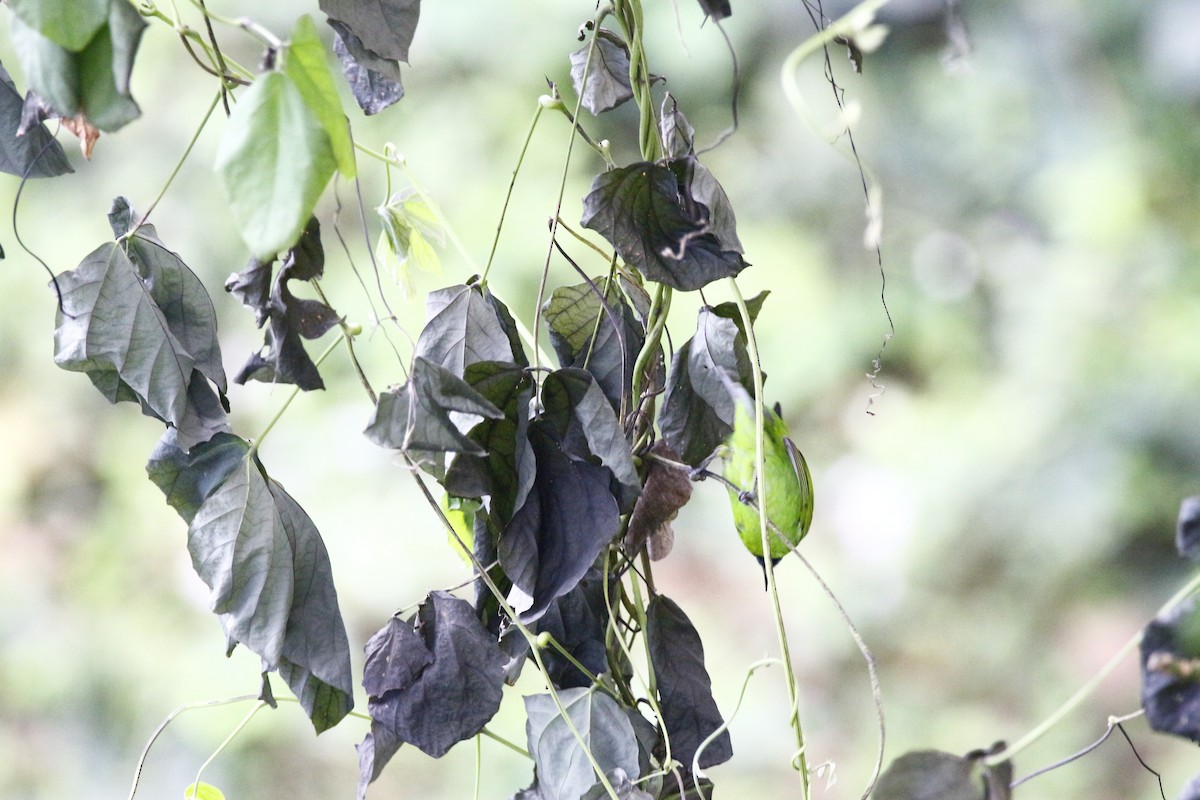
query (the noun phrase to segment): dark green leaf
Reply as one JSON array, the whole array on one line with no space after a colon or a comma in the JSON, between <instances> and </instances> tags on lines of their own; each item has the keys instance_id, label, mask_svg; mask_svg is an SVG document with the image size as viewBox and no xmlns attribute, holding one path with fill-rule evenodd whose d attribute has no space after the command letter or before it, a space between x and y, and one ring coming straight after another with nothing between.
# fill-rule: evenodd
<instances>
[{"instance_id":1,"label":"dark green leaf","mask_svg":"<svg viewBox=\"0 0 1200 800\"><path fill-rule=\"evenodd\" d=\"M676 99L668 92L664 97L661 108L659 125L660 137L666 157L672 159L694 155L694 146L695 132L693 127L678 108Z\"/></svg>"},{"instance_id":2,"label":"dark green leaf","mask_svg":"<svg viewBox=\"0 0 1200 800\"><path fill-rule=\"evenodd\" d=\"M249 450L249 443L231 433L222 433L188 451L179 448L174 430L168 430L160 440L145 467L151 480L164 493L167 502L189 524L200 507L208 498L242 462Z\"/></svg>"},{"instance_id":3,"label":"dark green leaf","mask_svg":"<svg viewBox=\"0 0 1200 800\"><path fill-rule=\"evenodd\" d=\"M240 642L262 658L265 670L279 670L309 715L318 733L337 723L353 706L348 642L339 611L327 552L311 519L277 483L267 477L257 459L243 458L197 508L190 522L188 544L194 567L209 588L211 609L218 614L231 647ZM206 466L202 459L200 464L185 464L173 485L187 481L176 494L185 510L207 486L194 470ZM205 452L224 471L230 454L221 451L236 445L226 440Z\"/></svg>"},{"instance_id":4,"label":"dark green leaf","mask_svg":"<svg viewBox=\"0 0 1200 800\"><path fill-rule=\"evenodd\" d=\"M46 127L38 121L22 132L24 101L7 71L0 65L0 171L22 177L37 178L54 177L74 171L61 147Z\"/></svg>"},{"instance_id":5,"label":"dark green leaf","mask_svg":"<svg viewBox=\"0 0 1200 800\"><path fill-rule=\"evenodd\" d=\"M176 426L182 421L188 401L188 385L197 362L176 336L134 264L118 243L108 243L94 250L76 269L64 273L56 278L63 297L55 329L55 362L64 369L84 372L112 403L130 399L139 402L146 414Z\"/></svg>"},{"instance_id":6,"label":"dark green leaf","mask_svg":"<svg viewBox=\"0 0 1200 800\"><path fill-rule=\"evenodd\" d=\"M108 20L110 0L9 0L8 4L16 17L43 36L69 51L77 52L83 49Z\"/></svg>"},{"instance_id":7,"label":"dark green leaf","mask_svg":"<svg viewBox=\"0 0 1200 800\"><path fill-rule=\"evenodd\" d=\"M310 719L318 734L340 722L353 707L353 683L348 640L337 600L328 553L312 520L278 482L268 479L268 485L292 551L293 588L282 653L278 670Z\"/></svg>"},{"instance_id":8,"label":"dark green leaf","mask_svg":"<svg viewBox=\"0 0 1200 800\"><path fill-rule=\"evenodd\" d=\"M380 394L376 410L365 431L366 437L379 446L393 449L467 453L479 456L486 456L486 450L466 435L476 422L475 416L495 420L504 419L504 413L469 384L446 369L423 358L414 358L410 380L403 386ZM457 415L471 415L467 419Z\"/></svg>"},{"instance_id":9,"label":"dark green leaf","mask_svg":"<svg viewBox=\"0 0 1200 800\"><path fill-rule=\"evenodd\" d=\"M411 624L393 616L385 626L372 636L365 646L366 661L364 667L363 687L371 697L381 697L388 692L403 690L415 683L425 669L433 663L433 655L426 647L420 635L414 631Z\"/></svg>"},{"instance_id":10,"label":"dark green leaf","mask_svg":"<svg viewBox=\"0 0 1200 800\"><path fill-rule=\"evenodd\" d=\"M635 363L645 338L643 330L630 306L623 299L614 282L610 285L604 303L598 295L602 281L556 288L548 302L543 306L542 313L549 329L551 342L562 367L579 367L591 373L615 410L620 410L622 398L630 391Z\"/></svg>"},{"instance_id":11,"label":"dark green leaf","mask_svg":"<svg viewBox=\"0 0 1200 800\"><path fill-rule=\"evenodd\" d=\"M309 108L301 91L290 77L277 71L260 76L241 96L230 117L217 149L216 168L230 204L230 210L253 257L263 262L295 244L300 237L316 203L337 166L334 149L320 120Z\"/></svg>"},{"instance_id":12,"label":"dark green leaf","mask_svg":"<svg viewBox=\"0 0 1200 800\"><path fill-rule=\"evenodd\" d=\"M699 312L696 334L675 355L671 363L659 422L665 439L687 465L697 466L710 456L715 448L725 440L733 430L735 402L725 381L729 380L747 387L753 386L752 370L738 323L721 315L725 309L723 304L716 309L704 306Z\"/></svg>"},{"instance_id":13,"label":"dark green leaf","mask_svg":"<svg viewBox=\"0 0 1200 800\"><path fill-rule=\"evenodd\" d=\"M722 186L708 168L695 160L690 188L693 198L709 210L709 229L716 238L723 250L745 253L736 229L736 218L730 201Z\"/></svg>"},{"instance_id":14,"label":"dark green leaf","mask_svg":"<svg viewBox=\"0 0 1200 800\"><path fill-rule=\"evenodd\" d=\"M356 173L355 156L348 123L326 61L325 51L311 17L302 14L292 32L285 58L285 72L291 78L310 110L325 130L340 172L345 178L354 178Z\"/></svg>"},{"instance_id":15,"label":"dark green leaf","mask_svg":"<svg viewBox=\"0 0 1200 800\"><path fill-rule=\"evenodd\" d=\"M719 21L732 15L731 5L730 0L698 0L703 12L715 21Z\"/></svg>"},{"instance_id":16,"label":"dark green leaf","mask_svg":"<svg viewBox=\"0 0 1200 800\"><path fill-rule=\"evenodd\" d=\"M402 742L409 742L431 756L439 759L456 743L475 736L498 710L502 694L505 658L492 636L482 627L470 604L443 591L432 592L408 624L416 631L416 637L404 637L404 663L382 669L389 678L382 683L398 685L379 696L372 696L368 704L373 723L370 738L360 749L360 788L379 774L384 762L381 751L390 757ZM369 654L376 661L392 652L383 639L373 639L379 646ZM369 673L376 676L381 670L372 665ZM369 748L374 754L368 759L363 755ZM419 667L431 655L431 663Z\"/></svg>"},{"instance_id":17,"label":"dark green leaf","mask_svg":"<svg viewBox=\"0 0 1200 800\"><path fill-rule=\"evenodd\" d=\"M604 578L594 567L571 591L553 601L535 627L536 631L549 633L578 662L596 676L608 671L605 637L609 617L604 597ZM591 679L553 648L546 648L541 655L552 683L558 689L591 686Z\"/></svg>"},{"instance_id":18,"label":"dark green leaf","mask_svg":"<svg viewBox=\"0 0 1200 800\"><path fill-rule=\"evenodd\" d=\"M126 240L126 253L136 267L151 296L163 314L172 332L196 362L196 367L224 393L228 390L216 329L216 317L212 302L202 282L174 252L170 251L158 237L154 225L144 224ZM137 216L126 198L118 197L114 201L108 216L115 238L124 237L137 223Z\"/></svg>"},{"instance_id":19,"label":"dark green leaf","mask_svg":"<svg viewBox=\"0 0 1200 800\"><path fill-rule=\"evenodd\" d=\"M462 377L467 366L480 361L511 362L523 367L528 364L518 338L513 320L507 308L486 289L477 284L452 286L429 293L427 301L427 322L418 339L414 354L441 366Z\"/></svg>"},{"instance_id":20,"label":"dark green leaf","mask_svg":"<svg viewBox=\"0 0 1200 800\"><path fill-rule=\"evenodd\" d=\"M334 52L341 62L343 74L357 103L366 115L373 115L392 105L405 95L401 82L398 62L384 59L366 49L358 38L345 26L330 19L329 24L335 29Z\"/></svg>"},{"instance_id":21,"label":"dark green leaf","mask_svg":"<svg viewBox=\"0 0 1200 800\"><path fill-rule=\"evenodd\" d=\"M597 231L609 241L626 262L633 265L649 279L683 290L698 289L715 280L736 275L748 265L736 251L725 249L710 229L710 212L690 195L689 181L680 182L671 168L646 161L603 173L595 179L584 203L583 225Z\"/></svg>"},{"instance_id":22,"label":"dark green leaf","mask_svg":"<svg viewBox=\"0 0 1200 800\"><path fill-rule=\"evenodd\" d=\"M337 20L352 30L365 46L383 58L399 61L408 62L409 50L419 20L420 0L320 0L319 6L331 20Z\"/></svg>"},{"instance_id":23,"label":"dark green leaf","mask_svg":"<svg viewBox=\"0 0 1200 800\"><path fill-rule=\"evenodd\" d=\"M613 475L612 490L618 500L622 514L631 511L641 489L641 483L633 462L629 444L611 407L591 375L583 370L569 368L555 371L544 379L542 387L542 419L549 423L564 454L579 459L595 458Z\"/></svg>"},{"instance_id":24,"label":"dark green leaf","mask_svg":"<svg viewBox=\"0 0 1200 800\"><path fill-rule=\"evenodd\" d=\"M224 288L253 310L259 327L269 321L262 350L252 355L234 379L239 384L251 380L270 382L292 383L305 390L323 389L324 385L316 366L305 350L302 340L319 338L335 325L339 318L335 311L320 301L295 298L287 284L292 280L310 281L323 275L324 254L320 239L320 227L316 217L311 217L300 238L288 252L273 282L270 277L273 260L263 262L253 258L242 273L231 274Z\"/></svg>"},{"instance_id":25,"label":"dark green leaf","mask_svg":"<svg viewBox=\"0 0 1200 800\"><path fill-rule=\"evenodd\" d=\"M693 767L693 760L698 754L698 767L707 768L729 760L733 753L728 731L723 731L701 751L700 745L725 723L712 695L711 681L704 664L704 649L699 635L682 609L666 596L656 595L647 606L647 644L658 686L663 725L670 735L671 755L690 771Z\"/></svg>"},{"instance_id":26,"label":"dark green leaf","mask_svg":"<svg viewBox=\"0 0 1200 800\"><path fill-rule=\"evenodd\" d=\"M1176 536L1176 542L1177 550L1181 556L1195 561L1200 559L1200 497L1190 497L1182 501L1177 521Z\"/></svg>"},{"instance_id":27,"label":"dark green leaf","mask_svg":"<svg viewBox=\"0 0 1200 800\"><path fill-rule=\"evenodd\" d=\"M595 41L570 55L572 81L577 94L582 94L581 103L592 114L597 115L620 105L633 97L629 74L630 65L628 48L619 37L606 29L600 28L594 33ZM586 85L583 80L587 68Z\"/></svg>"},{"instance_id":28,"label":"dark green leaf","mask_svg":"<svg viewBox=\"0 0 1200 800\"><path fill-rule=\"evenodd\" d=\"M583 742L578 740L549 694L525 696L528 749L535 762L538 792L546 800L577 800L599 781L585 750L589 752L606 775L621 769L625 776L638 776L638 748L632 725L616 701L607 694L595 689L573 688L559 692L559 698L567 715Z\"/></svg>"},{"instance_id":29,"label":"dark green leaf","mask_svg":"<svg viewBox=\"0 0 1200 800\"><path fill-rule=\"evenodd\" d=\"M985 800L984 784L976 772L976 762L971 759L939 751L927 750L906 753L894 760L880 778L872 795L873 800Z\"/></svg>"},{"instance_id":30,"label":"dark green leaf","mask_svg":"<svg viewBox=\"0 0 1200 800\"><path fill-rule=\"evenodd\" d=\"M118 129L139 116L141 111L130 95L129 82L134 58L146 23L129 2L110 2L107 7L107 24L100 26L82 50L76 52L66 49L16 18L12 20L11 33L13 44L32 89L47 101L59 115L68 118L82 115L95 127L109 132Z\"/></svg>"},{"instance_id":31,"label":"dark green leaf","mask_svg":"<svg viewBox=\"0 0 1200 800\"><path fill-rule=\"evenodd\" d=\"M485 457L463 453L455 456L448 468L444 485L449 494L459 497L477 498L490 497L490 514L501 526L506 525L516 509L524 503L532 486L536 469L533 453L527 438L529 405L533 394L532 381L527 372L511 363L486 361L473 363L465 372L466 380L473 388L504 413L500 419L484 419L468 432L468 437L487 453Z\"/></svg>"},{"instance_id":32,"label":"dark green leaf","mask_svg":"<svg viewBox=\"0 0 1200 800\"><path fill-rule=\"evenodd\" d=\"M1148 624L1144 630L1141 644L1142 682L1142 701L1149 724L1155 730L1200 742L1200 611L1197 598L1193 597Z\"/></svg>"},{"instance_id":33,"label":"dark green leaf","mask_svg":"<svg viewBox=\"0 0 1200 800\"><path fill-rule=\"evenodd\" d=\"M537 466L534 485L526 501L513 516L498 543L500 564L515 586L510 601L521 612L523 621L531 622L541 616L552 601L570 591L581 579L616 533L619 521L619 508L609 488L611 473L605 468L571 458L561 450L546 422L537 419L530 424L530 438Z\"/></svg>"}]
</instances>

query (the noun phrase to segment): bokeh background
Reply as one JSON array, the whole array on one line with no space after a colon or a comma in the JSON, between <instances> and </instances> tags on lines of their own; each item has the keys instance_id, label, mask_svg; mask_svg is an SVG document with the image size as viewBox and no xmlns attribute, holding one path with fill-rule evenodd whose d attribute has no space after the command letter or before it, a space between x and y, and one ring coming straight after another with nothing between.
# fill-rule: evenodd
<instances>
[{"instance_id":1,"label":"bokeh background","mask_svg":"<svg viewBox=\"0 0 1200 800\"><path fill-rule=\"evenodd\" d=\"M853 113L856 146L880 190L886 303L895 326L874 388L866 375L890 330L875 253L864 247L864 193L844 136L832 142L838 116L820 57L803 62L797 76L812 115L806 123L787 104L777 76L784 57L813 31L800 0L739 1L724 26L740 56L739 132L704 158L731 196L751 267L740 281L745 292L772 290L759 324L771 400L779 400L815 474L816 519L804 549L852 615L878 658L888 722L888 760L913 747L963 752L1024 734L1085 682L1144 624L1191 571L1175 556L1171 536L1180 499L1200 490L1200 354L1195 333L1200 322L1200 1L963 0L951 20L942 0L893 0L879 16L890 33L857 76L839 49L832 64ZM2 798L125 797L147 737L177 705L257 692L258 663L241 650L230 658L185 549L185 529L142 470L161 429L129 404L111 408L84 378L51 363L54 304L44 272L20 247L4 213L0 346L0 790ZM420 331L423 292L468 278L486 258L515 159L547 78L569 90L569 55L591 3L465 1L424 7L401 103L369 120L345 97L358 139L376 150L391 141L447 215L475 263L445 248L442 275L415 275L416 297L407 300L384 265L383 282L409 336ZM468 577L404 470L360 435L371 408L340 353L323 367L329 390L298 398L261 450L265 464L311 514L327 540L354 653L391 613ZM110 235L104 214L117 194L147 208L180 157L215 89L164 24L147 30L132 86L145 116L99 143L90 164L71 152L76 174L26 186L15 218L22 240L57 272L69 268ZM676 525L676 550L657 570L657 585L680 602L702 633L720 707L732 714L748 665L777 651L760 571L732 534L725 491L702 483ZM864 665L833 607L799 563L787 559L779 569L812 764L831 763L814 796L857 799L873 765L876 731ZM352 718L318 739L294 705L258 714L203 775L231 798L352 798L363 722ZM161 237L205 280L215 298L230 373L261 340L250 316L220 286L247 259L210 169L223 122L217 115L153 216ZM722 37L691 2L646 2L648 58L706 142L729 124L730 61ZM529 325L569 131L563 118L543 116L518 179L490 284ZM722 798L798 797L779 669L757 672L732 723L735 760L710 771ZM247 703L186 712L165 730L146 759L139 797L177 797L249 708ZM1157 783L1117 735L1093 755L1021 787L1016 797L1114 799L1158 797ZM1136 659L1131 657L1070 717L1017 759L1018 776L1074 752L1139 705ZM472 797L477 749L467 742L438 762L405 748L372 791L375 798ZM1172 798L1200 765L1194 746L1153 734L1137 719L1126 728ZM339 311L371 328L372 311L327 223L328 293ZM487 739L480 745L482 797L505 798L529 782L530 765ZM254 437L287 396L287 390L258 384L231 390L236 431ZM326 221L337 212L355 264L373 283L353 185L339 183L320 206ZM248 14L281 35L316 2L208 3L217 13ZM628 107L585 124L625 162L635 159L635 117ZM380 330L359 345L377 387L402 379L395 353ZM573 222L599 159L580 147L568 172L563 217ZM359 158L371 241L379 234L372 210L387 192L382 166ZM523 742L520 693L538 691L529 679L509 694L493 729ZM217 28L229 55L252 66L261 53L235 28ZM677 297L670 329L677 345L690 335L698 299ZM0 59L24 87L6 36L8 13L0 14ZM551 285L575 281L564 261L553 258ZM1 207L11 208L17 179L0 180ZM389 339L407 356L406 334L391 325ZM179 3L188 24L200 24L192 4ZM393 170L393 190L412 185Z\"/></svg>"}]
</instances>

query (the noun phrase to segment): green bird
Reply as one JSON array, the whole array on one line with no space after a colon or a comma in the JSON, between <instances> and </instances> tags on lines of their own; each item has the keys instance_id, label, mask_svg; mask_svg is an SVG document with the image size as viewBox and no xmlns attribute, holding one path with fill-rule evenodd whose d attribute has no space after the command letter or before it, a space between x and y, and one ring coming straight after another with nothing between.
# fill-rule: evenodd
<instances>
[{"instance_id":1,"label":"green bird","mask_svg":"<svg viewBox=\"0 0 1200 800\"><path fill-rule=\"evenodd\" d=\"M787 431L777 404L775 410L764 409L764 457L769 547L769 556L775 564L808 533L813 515L813 488L810 472L801 452L787 435ZM759 508L756 496L756 448L755 421L750 398L744 394L735 401L735 418L733 430L726 443L724 474L731 502L734 524L743 543L765 568Z\"/></svg>"}]
</instances>

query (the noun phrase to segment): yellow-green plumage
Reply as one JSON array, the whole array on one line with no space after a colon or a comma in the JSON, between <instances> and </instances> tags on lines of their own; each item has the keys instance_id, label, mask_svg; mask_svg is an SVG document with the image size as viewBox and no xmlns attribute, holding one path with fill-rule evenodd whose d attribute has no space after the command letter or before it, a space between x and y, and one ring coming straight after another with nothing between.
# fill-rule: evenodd
<instances>
[{"instance_id":1,"label":"yellow-green plumage","mask_svg":"<svg viewBox=\"0 0 1200 800\"><path fill-rule=\"evenodd\" d=\"M803 456L787 436L787 428L777 412L764 408L764 456L769 546L769 557L776 562L805 536L811 524L813 509L813 491L810 473ZM755 481L756 448L755 420L752 408L742 401L736 404L734 428L727 442L724 477L742 491L729 488L734 524L743 543L750 552L761 560L764 555Z\"/></svg>"}]
</instances>

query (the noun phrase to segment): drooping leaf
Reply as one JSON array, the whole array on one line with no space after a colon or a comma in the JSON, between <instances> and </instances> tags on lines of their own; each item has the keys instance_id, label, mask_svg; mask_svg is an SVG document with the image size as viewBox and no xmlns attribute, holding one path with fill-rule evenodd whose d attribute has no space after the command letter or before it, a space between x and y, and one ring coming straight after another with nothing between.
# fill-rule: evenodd
<instances>
[{"instance_id":1,"label":"drooping leaf","mask_svg":"<svg viewBox=\"0 0 1200 800\"><path fill-rule=\"evenodd\" d=\"M429 293L427 301L427 322L418 339L414 354L441 366L462 377L468 365L482 361L511 362L523 367L528 365L516 331L515 324L507 308L485 288L476 284L452 286Z\"/></svg>"},{"instance_id":2,"label":"drooping leaf","mask_svg":"<svg viewBox=\"0 0 1200 800\"><path fill-rule=\"evenodd\" d=\"M133 400L141 404L143 412L174 426L181 422L188 402L188 387L196 361L175 335L134 264L118 243L108 243L96 249L76 268L57 277L62 299L55 330L55 362L66 370L84 372L110 401Z\"/></svg>"},{"instance_id":3,"label":"drooping leaf","mask_svg":"<svg viewBox=\"0 0 1200 800\"><path fill-rule=\"evenodd\" d=\"M671 362L659 421L665 439L687 465L699 466L733 431L735 403L728 387L727 380L746 387L753 386L752 371L743 336L737 323L720 315L715 308L703 307L699 312L696 333L675 355Z\"/></svg>"},{"instance_id":4,"label":"drooping leaf","mask_svg":"<svg viewBox=\"0 0 1200 800\"><path fill-rule=\"evenodd\" d=\"M419 19L420 0L320 0L319 7L330 19L339 21L352 31L366 47L383 58L408 63L409 51Z\"/></svg>"},{"instance_id":5,"label":"drooping leaf","mask_svg":"<svg viewBox=\"0 0 1200 800\"><path fill-rule=\"evenodd\" d=\"M573 589L616 533L619 521L618 505L609 488L611 474L606 468L572 458L562 451L546 422L540 419L531 422L529 436L537 466L534 484L524 504L516 511L499 540L498 548L501 565L515 586L509 600L521 613L523 622L532 622L544 613L550 602Z\"/></svg>"},{"instance_id":6,"label":"drooping leaf","mask_svg":"<svg viewBox=\"0 0 1200 800\"><path fill-rule=\"evenodd\" d=\"M385 58L367 48L347 25L330 18L327 23L335 30L334 51L342 65L343 74L361 109L368 115L373 115L395 103L404 96L399 61Z\"/></svg>"},{"instance_id":7,"label":"drooping leaf","mask_svg":"<svg viewBox=\"0 0 1200 800\"><path fill-rule=\"evenodd\" d=\"M474 425L478 417L495 420L504 419L504 413L465 381L446 369L423 358L414 358L410 379L404 386L384 392L379 397L375 412L365 431L366 437L379 446L393 449L467 453L478 456L486 456L486 451L466 434Z\"/></svg>"},{"instance_id":8,"label":"drooping leaf","mask_svg":"<svg viewBox=\"0 0 1200 800\"><path fill-rule=\"evenodd\" d=\"M130 95L129 82L133 63L146 23L129 2L108 2L105 24L100 25L81 50L73 51L65 48L16 17L12 20L11 35L13 45L32 89L47 101L59 115L65 118L83 117L98 128L107 131L117 130L140 115L140 110Z\"/></svg>"},{"instance_id":9,"label":"drooping leaf","mask_svg":"<svg viewBox=\"0 0 1200 800\"><path fill-rule=\"evenodd\" d=\"M675 602L662 595L656 595L647 606L647 643L658 686L663 725L670 734L671 756L690 771L697 754L699 767L704 769L729 760L733 753L728 731L723 731L701 751L700 745L725 723L712 695L711 681L704 664L704 652L700 636L686 615Z\"/></svg>"},{"instance_id":10,"label":"drooping leaf","mask_svg":"<svg viewBox=\"0 0 1200 800\"><path fill-rule=\"evenodd\" d=\"M385 626L372 636L365 646L366 661L364 667L363 687L371 697L381 697L388 692L402 690L412 685L426 668L433 663L433 654L426 648L423 640L413 629L411 624L393 616Z\"/></svg>"},{"instance_id":11,"label":"drooping leaf","mask_svg":"<svg viewBox=\"0 0 1200 800\"><path fill-rule=\"evenodd\" d=\"M618 501L622 513L630 512L641 490L641 483L634 465L629 445L613 410L590 374L580 369L568 368L554 371L542 381L542 418L553 432L563 453L577 459L594 458L610 471L612 478L612 490Z\"/></svg>"},{"instance_id":12,"label":"drooping leaf","mask_svg":"<svg viewBox=\"0 0 1200 800\"><path fill-rule=\"evenodd\" d=\"M9 0L8 5L20 20L43 36L69 51L81 51L108 20L110 0Z\"/></svg>"},{"instance_id":13,"label":"drooping leaf","mask_svg":"<svg viewBox=\"0 0 1200 800\"><path fill-rule=\"evenodd\" d=\"M326 132L339 170L344 177L353 178L356 174L355 156L347 119L343 111L316 27L309 15L301 15L292 32L285 56L284 69L299 91L304 101Z\"/></svg>"},{"instance_id":14,"label":"drooping leaf","mask_svg":"<svg viewBox=\"0 0 1200 800\"><path fill-rule=\"evenodd\" d=\"M396 639L392 633L373 636L367 673L383 687L395 687L368 699L372 721L371 732L360 748L360 796L403 742L409 742L429 755L439 759L456 743L477 735L497 711L502 697L504 657L492 636L482 627L470 604L445 592L433 591L408 624L416 634L401 641L402 657L393 646ZM378 666L379 659L392 659L393 664Z\"/></svg>"},{"instance_id":15,"label":"drooping leaf","mask_svg":"<svg viewBox=\"0 0 1200 800\"><path fill-rule=\"evenodd\" d=\"M977 760L933 750L909 752L895 759L881 776L872 795L873 800L987 800L984 784L977 772Z\"/></svg>"},{"instance_id":16,"label":"drooping leaf","mask_svg":"<svg viewBox=\"0 0 1200 800\"><path fill-rule=\"evenodd\" d=\"M603 302L598 294L602 281L557 288L543 307L542 314L549 328L551 343L562 367L579 367L591 373L614 409L620 410L622 399L630 391L636 359L644 341L644 332L633 311L621 296L614 283L610 285Z\"/></svg>"},{"instance_id":17,"label":"drooping leaf","mask_svg":"<svg viewBox=\"0 0 1200 800\"><path fill-rule=\"evenodd\" d=\"M1191 560L1200 560L1200 497L1189 497L1182 501L1178 517L1176 531L1176 547L1180 555Z\"/></svg>"},{"instance_id":18,"label":"drooping leaf","mask_svg":"<svg viewBox=\"0 0 1200 800\"><path fill-rule=\"evenodd\" d=\"M571 688L559 692L559 698L567 715L583 742L578 740L549 694L525 696L528 749L535 762L538 791L544 800L577 800L599 781L584 748L607 775L620 770L627 776L638 776L638 748L632 725L616 701L607 694L596 689Z\"/></svg>"},{"instance_id":19,"label":"drooping leaf","mask_svg":"<svg viewBox=\"0 0 1200 800\"><path fill-rule=\"evenodd\" d=\"M200 507L208 498L242 462L250 448L249 443L231 433L221 433L187 452L178 446L174 431L168 430L159 441L146 466L149 478L164 493L167 503L189 524Z\"/></svg>"},{"instance_id":20,"label":"drooping leaf","mask_svg":"<svg viewBox=\"0 0 1200 800\"><path fill-rule=\"evenodd\" d=\"M502 418L485 419L474 426L467 435L486 453L485 457L463 453L455 455L447 470L444 486L449 493L458 497L475 498L490 497L490 514L502 527L508 523L516 509L523 505L532 487L536 468L533 452L527 437L529 403L533 394L532 380L526 371L511 363L485 361L472 364L465 370L465 379L473 388L504 413Z\"/></svg>"},{"instance_id":21,"label":"drooping leaf","mask_svg":"<svg viewBox=\"0 0 1200 800\"><path fill-rule=\"evenodd\" d=\"M743 253L744 249L736 230L736 218L731 202L721 185L708 168L698 161L694 161L690 187L693 198L708 209L709 217L708 221L709 229L716 238L723 250Z\"/></svg>"},{"instance_id":22,"label":"drooping leaf","mask_svg":"<svg viewBox=\"0 0 1200 800\"><path fill-rule=\"evenodd\" d=\"M578 662L596 676L608 671L605 637L609 617L604 597L604 577L593 567L571 591L553 601L536 625L535 631L548 633ZM591 679L553 648L546 648L541 655L551 682L558 689L591 686Z\"/></svg>"},{"instance_id":23,"label":"drooping leaf","mask_svg":"<svg viewBox=\"0 0 1200 800\"><path fill-rule=\"evenodd\" d=\"M301 339L317 339L338 323L339 317L334 310L321 301L296 298L288 286L290 280L310 281L323 275L324 256L318 220L314 217L309 220L301 237L288 252L281 267L272 282L273 259L265 262L252 258L244 272L232 274L226 281L225 288L255 313L256 322L260 327L269 322L263 348L252 356L234 379L238 384L253 380L294 384L305 390L322 389L324 385L316 366L305 350Z\"/></svg>"},{"instance_id":24,"label":"drooping leaf","mask_svg":"<svg viewBox=\"0 0 1200 800\"><path fill-rule=\"evenodd\" d=\"M348 640L337 600L328 552L312 520L278 482L268 479L268 484L292 551L293 590L278 671L307 714L318 734L334 726L344 718L353 707L353 683Z\"/></svg>"},{"instance_id":25,"label":"drooping leaf","mask_svg":"<svg viewBox=\"0 0 1200 800\"><path fill-rule=\"evenodd\" d=\"M626 167L613 169L597 177L584 201L583 225L597 231L609 241L626 262L633 265L649 279L683 290L699 289L715 280L736 275L748 265L737 251L725 249L710 229L710 212L691 196L688 183L681 183L671 167L647 162L639 162Z\"/></svg>"},{"instance_id":26,"label":"drooping leaf","mask_svg":"<svg viewBox=\"0 0 1200 800\"><path fill-rule=\"evenodd\" d=\"M240 642L262 659L264 671L279 670L319 733L338 723L353 706L348 640L340 614L327 551L312 520L278 483L268 477L256 458L244 457L231 469L228 462L244 442L222 438L184 458L162 445L151 462L152 475L185 520L190 515L188 546L194 568L210 590L210 607L219 616L231 648ZM226 475L213 489L214 477L203 473L212 467Z\"/></svg>"},{"instance_id":27,"label":"drooping leaf","mask_svg":"<svg viewBox=\"0 0 1200 800\"><path fill-rule=\"evenodd\" d=\"M679 457L664 440L657 440L648 453L649 462L644 487L631 515L624 543L625 552L634 558L645 545L652 560L659 560L669 553L673 540L671 524L682 507L690 500L692 493L692 483L687 471L663 464L655 456L678 462Z\"/></svg>"},{"instance_id":28,"label":"drooping leaf","mask_svg":"<svg viewBox=\"0 0 1200 800\"><path fill-rule=\"evenodd\" d=\"M1155 730L1200 742L1200 609L1195 596L1147 624L1140 647L1142 668L1142 701L1149 724Z\"/></svg>"},{"instance_id":29,"label":"drooping leaf","mask_svg":"<svg viewBox=\"0 0 1200 800\"><path fill-rule=\"evenodd\" d=\"M678 108L677 100L668 92L664 97L660 110L659 133L664 152L667 158L672 159L694 155L695 130L682 112Z\"/></svg>"},{"instance_id":30,"label":"drooping leaf","mask_svg":"<svg viewBox=\"0 0 1200 800\"><path fill-rule=\"evenodd\" d=\"M411 266L436 275L441 270L440 259L433 244L444 245L445 233L440 221L421 195L411 189L395 194L375 210L381 219L382 229L376 252L377 259L384 262L395 262L395 278L409 298L413 296Z\"/></svg>"},{"instance_id":31,"label":"drooping leaf","mask_svg":"<svg viewBox=\"0 0 1200 800\"><path fill-rule=\"evenodd\" d=\"M731 5L730 0L698 0L700 6L704 13L717 22L732 15Z\"/></svg>"},{"instance_id":32,"label":"drooping leaf","mask_svg":"<svg viewBox=\"0 0 1200 800\"><path fill-rule=\"evenodd\" d=\"M320 119L311 111L295 81L285 73L271 72L259 77L239 99L219 143L215 165L239 230L254 259L266 261L297 243L319 197L338 165L334 149Z\"/></svg>"},{"instance_id":33,"label":"drooping leaf","mask_svg":"<svg viewBox=\"0 0 1200 800\"><path fill-rule=\"evenodd\" d=\"M22 132L24 100L6 70L0 65L0 171L21 177L37 178L54 177L74 171L61 147L46 127L39 122Z\"/></svg>"},{"instance_id":34,"label":"drooping leaf","mask_svg":"<svg viewBox=\"0 0 1200 800\"><path fill-rule=\"evenodd\" d=\"M572 81L577 94L582 94L582 104L592 114L597 115L620 105L633 97L629 73L630 65L628 48L619 36L601 27L595 31L595 41L570 55ZM585 85L585 68L587 72Z\"/></svg>"},{"instance_id":35,"label":"drooping leaf","mask_svg":"<svg viewBox=\"0 0 1200 800\"><path fill-rule=\"evenodd\" d=\"M216 329L216 314L210 297L202 282L179 257L160 240L153 225L143 224L126 240L126 252L174 334L196 362L196 367L225 394L227 386ZM120 240L140 221L126 198L117 196L113 203L108 216L115 237Z\"/></svg>"}]
</instances>

